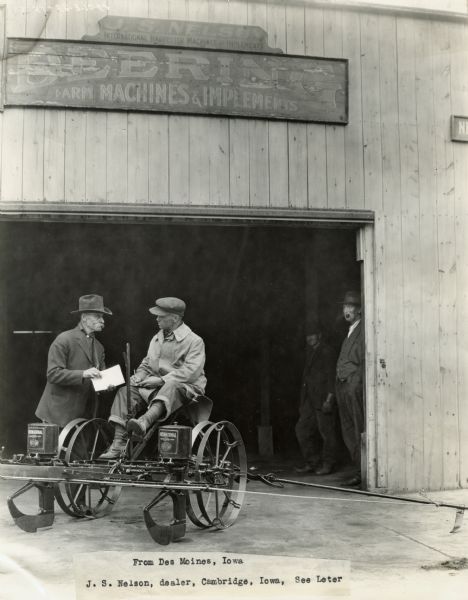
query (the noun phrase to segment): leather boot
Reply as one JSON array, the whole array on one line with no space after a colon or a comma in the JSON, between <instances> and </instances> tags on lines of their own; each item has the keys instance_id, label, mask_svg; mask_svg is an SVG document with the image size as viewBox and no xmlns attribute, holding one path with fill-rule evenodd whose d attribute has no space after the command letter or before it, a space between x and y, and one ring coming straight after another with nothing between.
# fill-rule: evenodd
<instances>
[{"instance_id":1,"label":"leather boot","mask_svg":"<svg viewBox=\"0 0 468 600\"><path fill-rule=\"evenodd\" d=\"M127 424L127 431L138 436L143 437L152 424L162 417L165 412L165 406L160 400L152 404L144 414L137 419L130 419Z\"/></svg>"},{"instance_id":2,"label":"leather boot","mask_svg":"<svg viewBox=\"0 0 468 600\"><path fill-rule=\"evenodd\" d=\"M110 447L104 453L100 455L99 459L109 460L113 460L119 458L126 449L126 444L128 437L126 430L123 426L119 424L115 424L114 438L112 443Z\"/></svg>"},{"instance_id":3,"label":"leather boot","mask_svg":"<svg viewBox=\"0 0 468 600\"><path fill-rule=\"evenodd\" d=\"M320 459L316 457L316 459L309 460L304 466L294 468L295 472L301 474L310 473L314 473L317 468L318 468L320 463Z\"/></svg>"},{"instance_id":4,"label":"leather boot","mask_svg":"<svg viewBox=\"0 0 468 600\"><path fill-rule=\"evenodd\" d=\"M322 466L317 469L316 468L315 474L321 476L328 475L332 473L334 469L334 464L332 463L324 462Z\"/></svg>"}]
</instances>

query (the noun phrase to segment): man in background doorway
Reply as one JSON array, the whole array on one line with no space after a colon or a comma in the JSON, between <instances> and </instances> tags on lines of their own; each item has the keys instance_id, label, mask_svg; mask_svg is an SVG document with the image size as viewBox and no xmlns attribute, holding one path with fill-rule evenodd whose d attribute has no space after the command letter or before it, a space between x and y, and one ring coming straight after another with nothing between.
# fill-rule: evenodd
<instances>
[{"instance_id":1,"label":"man in background doorway","mask_svg":"<svg viewBox=\"0 0 468 600\"><path fill-rule=\"evenodd\" d=\"M300 416L295 428L296 436L305 460L305 465L295 469L299 473L314 473L318 475L329 475L335 467L337 450L336 427L336 407L334 397L335 371L335 361L331 347L324 342L322 327L319 322L315 320L308 328L306 339L306 360L302 380L299 412Z\"/></svg>"},{"instance_id":2,"label":"man in background doorway","mask_svg":"<svg viewBox=\"0 0 468 600\"><path fill-rule=\"evenodd\" d=\"M173 412L184 404L184 400L203 393L206 385L206 378L204 373L205 349L203 339L193 332L183 321L186 306L183 300L171 297L157 299L154 306L148 310L156 317L159 330L150 342L147 354L130 380L130 400L132 413L144 412L139 418L129 418L127 403L127 391L124 386L117 393L112 406L109 420L115 426L113 442L109 448L100 458L110 460L118 458L125 451L128 431L142 437L154 422L164 420Z\"/></svg>"},{"instance_id":3,"label":"man in background doorway","mask_svg":"<svg viewBox=\"0 0 468 600\"><path fill-rule=\"evenodd\" d=\"M361 485L361 435L364 430L363 386L365 353L364 348L364 336L361 318L361 302L360 293L353 291L347 291L343 301L343 316L349 326L348 333L342 344L336 367L336 395L343 439L353 461L353 472L349 480L342 483L343 486L352 487Z\"/></svg>"},{"instance_id":4,"label":"man in background doorway","mask_svg":"<svg viewBox=\"0 0 468 600\"><path fill-rule=\"evenodd\" d=\"M60 333L52 343L48 352L47 383L35 413L42 421L63 427L72 420L82 417L90 417L92 412L92 402L95 394L91 380L100 377L100 370L105 369L105 357L104 348L94 335L104 329L104 315L112 315L111 311L105 307L102 296L95 294L89 294L79 298L78 309L70 312L80 315L80 321L74 329Z\"/></svg>"}]
</instances>

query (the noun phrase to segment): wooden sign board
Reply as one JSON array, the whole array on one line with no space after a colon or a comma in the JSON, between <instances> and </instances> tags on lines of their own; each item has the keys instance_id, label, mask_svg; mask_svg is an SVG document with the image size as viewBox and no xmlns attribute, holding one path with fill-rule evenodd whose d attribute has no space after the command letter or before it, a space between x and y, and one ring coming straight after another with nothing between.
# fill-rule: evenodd
<instances>
[{"instance_id":1,"label":"wooden sign board","mask_svg":"<svg viewBox=\"0 0 468 600\"><path fill-rule=\"evenodd\" d=\"M317 58L300 56L170 47L136 46L74 41L38 40L13 38L8 40L5 106L68 107L244 117L345 124L348 118L348 60Z\"/></svg>"},{"instance_id":2,"label":"wooden sign board","mask_svg":"<svg viewBox=\"0 0 468 600\"><path fill-rule=\"evenodd\" d=\"M451 116L451 137L452 141L459 141L468 142L468 117L456 116Z\"/></svg>"},{"instance_id":3,"label":"wooden sign board","mask_svg":"<svg viewBox=\"0 0 468 600\"><path fill-rule=\"evenodd\" d=\"M221 23L216 23L189 21L170 19L154 19L108 15L98 21L99 31L95 36L84 35L82 39L92 41L149 45L158 45L224 49L237 51L270 52L283 52L279 49L271 48L268 45L268 33L258 26L249 26Z\"/></svg>"}]
</instances>

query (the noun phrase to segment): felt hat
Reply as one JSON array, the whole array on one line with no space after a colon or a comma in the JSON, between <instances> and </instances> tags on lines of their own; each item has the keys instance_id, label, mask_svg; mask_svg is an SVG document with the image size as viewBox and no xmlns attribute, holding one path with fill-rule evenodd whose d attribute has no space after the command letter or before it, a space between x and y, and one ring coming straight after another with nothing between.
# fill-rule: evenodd
<instances>
[{"instance_id":1,"label":"felt hat","mask_svg":"<svg viewBox=\"0 0 468 600\"><path fill-rule=\"evenodd\" d=\"M79 306L77 310L70 311L73 315L75 313L90 312L95 312L109 315L113 315L112 314L111 310L104 306L103 297L99 295L95 294L90 294L79 297Z\"/></svg>"},{"instance_id":2,"label":"felt hat","mask_svg":"<svg viewBox=\"0 0 468 600\"><path fill-rule=\"evenodd\" d=\"M359 292L353 291L347 291L345 294L343 302L339 303L343 305L348 304L352 305L361 306L361 297Z\"/></svg>"}]
</instances>

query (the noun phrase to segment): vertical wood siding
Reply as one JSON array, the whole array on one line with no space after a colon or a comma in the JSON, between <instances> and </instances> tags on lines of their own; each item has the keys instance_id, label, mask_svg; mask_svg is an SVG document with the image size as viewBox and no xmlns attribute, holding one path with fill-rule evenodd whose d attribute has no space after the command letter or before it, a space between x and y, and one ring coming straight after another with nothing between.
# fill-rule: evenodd
<instances>
[{"instance_id":1,"label":"vertical wood siding","mask_svg":"<svg viewBox=\"0 0 468 600\"><path fill-rule=\"evenodd\" d=\"M23 137L24 109L14 108L2 114L2 158L1 195L2 201L23 201ZM6 20L6 37L21 36L26 36L26 13L27 5L26 0L7 3ZM27 139L26 144L31 145L33 140Z\"/></svg>"},{"instance_id":2,"label":"vertical wood siding","mask_svg":"<svg viewBox=\"0 0 468 600\"><path fill-rule=\"evenodd\" d=\"M268 126L269 172L270 206L275 207L287 207L289 202L289 171L288 148L288 124L285 122L270 122ZM286 48L287 25L286 16L286 6L277 4L269 4L267 7L267 22L268 42L270 47L277 48ZM307 161L307 152L304 157Z\"/></svg>"},{"instance_id":3,"label":"vertical wood siding","mask_svg":"<svg viewBox=\"0 0 468 600\"><path fill-rule=\"evenodd\" d=\"M434 76L434 91L435 103L438 108L435 115L436 160L437 226L440 316L439 323L440 377L440 401L443 427L442 448L444 459L443 481L444 487L452 487L458 483L458 447L459 441L457 405L457 343L456 320L456 267L454 194L454 145L447 137L444 115L452 112L451 89L451 27L445 23L436 23L433 28Z\"/></svg>"},{"instance_id":4,"label":"vertical wood siding","mask_svg":"<svg viewBox=\"0 0 468 600\"><path fill-rule=\"evenodd\" d=\"M149 173L148 188L148 202L161 205L168 203L169 197L169 117L166 115L143 115L144 119L145 127L148 131L148 169ZM148 17L164 19L169 17L169 0L161 0L157 2L147 1ZM144 155L142 160L145 160Z\"/></svg>"},{"instance_id":5,"label":"vertical wood siding","mask_svg":"<svg viewBox=\"0 0 468 600\"><path fill-rule=\"evenodd\" d=\"M468 176L467 172L468 158L468 144L454 144L453 150L454 166L454 191L456 270L456 321L457 343L457 363L455 367L457 382L457 400L456 413L458 418L459 470L460 485L464 487L468 486L468 451L467 446L468 430L468 296L467 266L468 262L468 237L467 233L468 211ZM468 44L468 30L466 26L457 28L450 36L452 50L450 54L451 80L451 110L459 114L468 115L468 84L466 72L466 51Z\"/></svg>"},{"instance_id":6,"label":"vertical wood siding","mask_svg":"<svg viewBox=\"0 0 468 600\"><path fill-rule=\"evenodd\" d=\"M416 59L420 69L427 76L418 78L416 86L418 153L420 204L420 250L421 256L420 273L422 300L420 311L421 339L421 368L422 394L424 406L423 421L424 442L423 455L423 477L429 487L439 485L442 480L443 466L442 437L439 425L441 421L441 407L439 365L440 361L438 340L439 324L439 287L437 229L436 180L437 175L435 133L435 104L426 100L434 97L432 24L429 22L420 24L416 41Z\"/></svg>"},{"instance_id":7,"label":"vertical wood siding","mask_svg":"<svg viewBox=\"0 0 468 600\"><path fill-rule=\"evenodd\" d=\"M413 481L417 488L423 487L422 473L419 467L422 461L423 451L423 400L421 392L421 376L420 367L421 345L420 324L418 308L422 302L420 271L420 237L418 143L416 112L416 57L412 33L417 25L415 21L407 20L397 23L398 67L398 86L400 165L400 177L402 225L401 239L406 241L402 246L402 262L405 266L402 273L403 286L402 291L403 309L402 313L404 366L403 371L403 401L405 409L403 413L405 437L404 446L406 468L405 481Z\"/></svg>"},{"instance_id":8,"label":"vertical wood siding","mask_svg":"<svg viewBox=\"0 0 468 600\"><path fill-rule=\"evenodd\" d=\"M376 486L405 490L468 486L468 144L450 142L449 122L451 114L468 115L468 37L466 24L379 14L307 7L302 4L211 0L7 0L7 35L77 39L97 32L97 21L107 14L206 21L259 26L268 32L269 45L293 54L347 58L349 62L349 125L341 126L169 115L9 108L1 115L1 202L81 202L311 208L363 208L375 210L375 279L372 291L375 309L375 382L372 412Z\"/></svg>"},{"instance_id":9,"label":"vertical wood siding","mask_svg":"<svg viewBox=\"0 0 468 600\"><path fill-rule=\"evenodd\" d=\"M55 194L51 191L45 193L45 198L50 201L60 201L60 193L63 188L56 169L62 159L60 155L61 145L61 137L57 137L58 131L61 131L60 124L65 119L64 129L67 134L63 141L64 149L64 198L70 202L84 202L86 198L86 150L87 116L85 111L78 110L68 112L64 115L62 111L50 111L55 114L48 118L52 119L50 128L47 133L49 137L51 148L55 151L54 155L50 154L45 160L47 167L51 169L50 178L50 183L54 182ZM54 115L56 120L53 120Z\"/></svg>"},{"instance_id":10,"label":"vertical wood siding","mask_svg":"<svg viewBox=\"0 0 468 600\"><path fill-rule=\"evenodd\" d=\"M307 196L308 190L307 147L307 127L297 123L287 123L288 177L288 186L289 190L288 199L289 206L297 208L306 208L308 204ZM305 24L305 12L303 6L288 5L286 11L286 45L284 49L287 53L301 55L305 54L306 39ZM275 147L270 152L275 153Z\"/></svg>"}]
</instances>

